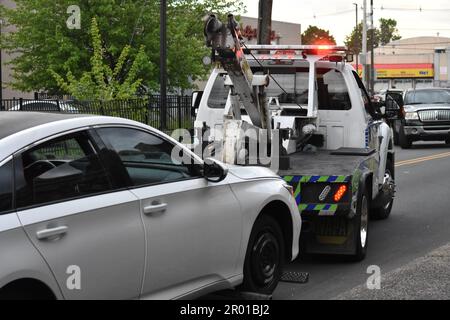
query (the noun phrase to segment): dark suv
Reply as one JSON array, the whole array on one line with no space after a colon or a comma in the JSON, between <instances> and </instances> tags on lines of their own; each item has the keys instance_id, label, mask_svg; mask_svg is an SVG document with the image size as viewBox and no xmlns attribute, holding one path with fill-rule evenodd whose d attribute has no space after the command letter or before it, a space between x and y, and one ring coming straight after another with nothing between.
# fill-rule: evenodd
<instances>
[{"instance_id":1,"label":"dark suv","mask_svg":"<svg viewBox=\"0 0 450 320\"><path fill-rule=\"evenodd\" d=\"M409 90L405 94L404 99L400 99L399 104L402 110L403 115L399 120L395 122L394 129L398 134L398 142L402 148L411 148L413 141L444 141L450 145L450 89L440 88L428 88L422 89Z\"/></svg>"}]
</instances>

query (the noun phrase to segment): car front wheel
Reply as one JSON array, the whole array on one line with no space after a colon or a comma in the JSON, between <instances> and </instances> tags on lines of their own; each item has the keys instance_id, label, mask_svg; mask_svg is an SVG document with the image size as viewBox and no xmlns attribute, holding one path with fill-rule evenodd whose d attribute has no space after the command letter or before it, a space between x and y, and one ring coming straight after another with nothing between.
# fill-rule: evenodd
<instances>
[{"instance_id":1,"label":"car front wheel","mask_svg":"<svg viewBox=\"0 0 450 320\"><path fill-rule=\"evenodd\" d=\"M244 267L244 279L243 283L238 289L242 291L271 295L277 286L281 276L284 259L284 244L282 232L278 223L271 217L267 215L263 215L256 221L250 236Z\"/></svg>"}]
</instances>

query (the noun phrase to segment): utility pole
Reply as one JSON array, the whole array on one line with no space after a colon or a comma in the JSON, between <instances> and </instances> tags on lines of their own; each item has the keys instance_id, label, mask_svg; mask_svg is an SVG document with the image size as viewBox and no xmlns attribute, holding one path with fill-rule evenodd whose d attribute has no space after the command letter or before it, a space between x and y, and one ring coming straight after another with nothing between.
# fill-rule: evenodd
<instances>
[{"instance_id":1,"label":"utility pole","mask_svg":"<svg viewBox=\"0 0 450 320\"><path fill-rule=\"evenodd\" d=\"M363 81L366 88L368 88L368 83L367 52L367 0L363 0L363 21L362 42L362 54L361 58L363 67Z\"/></svg>"},{"instance_id":2,"label":"utility pole","mask_svg":"<svg viewBox=\"0 0 450 320\"><path fill-rule=\"evenodd\" d=\"M375 75L376 75L375 68L374 55L375 43L374 45L375 37L374 17L373 4L373 0L370 0L371 10L370 14L371 24L371 55L370 76L370 91L372 95L374 95Z\"/></svg>"},{"instance_id":3,"label":"utility pole","mask_svg":"<svg viewBox=\"0 0 450 320\"><path fill-rule=\"evenodd\" d=\"M356 72L359 73L359 47L357 43L356 44L357 47L355 48L356 50ZM358 5L357 3L353 3L355 6L356 14L356 18L355 31L357 34L359 21L358 18Z\"/></svg>"},{"instance_id":4,"label":"utility pole","mask_svg":"<svg viewBox=\"0 0 450 320\"><path fill-rule=\"evenodd\" d=\"M273 0L259 0L259 6L258 29L258 44L271 44L272 22L272 14Z\"/></svg>"},{"instance_id":5,"label":"utility pole","mask_svg":"<svg viewBox=\"0 0 450 320\"><path fill-rule=\"evenodd\" d=\"M3 20L4 19L0 18L0 111L3 110L3 89L2 70L2 51L1 40L2 30Z\"/></svg>"},{"instance_id":6,"label":"utility pole","mask_svg":"<svg viewBox=\"0 0 450 320\"><path fill-rule=\"evenodd\" d=\"M167 129L167 0L160 0L160 129L163 131Z\"/></svg>"}]
</instances>

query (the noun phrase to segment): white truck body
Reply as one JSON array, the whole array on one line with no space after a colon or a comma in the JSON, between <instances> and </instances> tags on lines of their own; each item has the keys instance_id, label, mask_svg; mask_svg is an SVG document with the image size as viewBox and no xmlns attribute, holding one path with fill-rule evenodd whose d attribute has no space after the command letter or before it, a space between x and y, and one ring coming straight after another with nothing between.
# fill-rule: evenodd
<instances>
[{"instance_id":1,"label":"white truck body","mask_svg":"<svg viewBox=\"0 0 450 320\"><path fill-rule=\"evenodd\" d=\"M212 56L218 63L212 72L201 99L195 123L196 143L213 150L220 148L222 160L233 163L243 159L245 164L251 160L251 139L243 131L251 129L259 133L269 128L267 141L257 142L258 150L265 146L271 147L270 158L273 164L275 159L279 159L279 167L270 166L293 187L297 204L306 228L302 229L304 252L343 254L362 260L366 255L369 213L378 218L387 218L391 211L395 191L394 154L391 129L384 120L380 107L373 104L358 75L347 61L351 58L341 46L247 46L242 41L239 28L232 15L228 16L228 24L222 23L213 14L205 25L206 44L212 48ZM257 152L256 159L261 160L261 154ZM264 77L270 77L270 82L264 81Z\"/></svg>"}]
</instances>

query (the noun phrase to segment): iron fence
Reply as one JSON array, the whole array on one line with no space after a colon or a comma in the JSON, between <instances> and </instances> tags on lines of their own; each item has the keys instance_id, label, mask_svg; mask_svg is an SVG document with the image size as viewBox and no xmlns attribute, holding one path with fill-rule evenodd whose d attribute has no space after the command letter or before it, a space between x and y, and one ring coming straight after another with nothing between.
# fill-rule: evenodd
<instances>
[{"instance_id":1,"label":"iron fence","mask_svg":"<svg viewBox=\"0 0 450 320\"><path fill-rule=\"evenodd\" d=\"M144 98L125 100L99 101L97 100L88 101L47 99L7 99L1 101L0 110L9 111L28 111L51 112L90 114L110 116L125 118L141 122L165 131L172 131L178 128L192 129L195 115L192 105L192 97L188 96L168 95L165 109L167 122L164 126L161 122L161 114L162 110L159 95L151 95Z\"/></svg>"}]
</instances>

